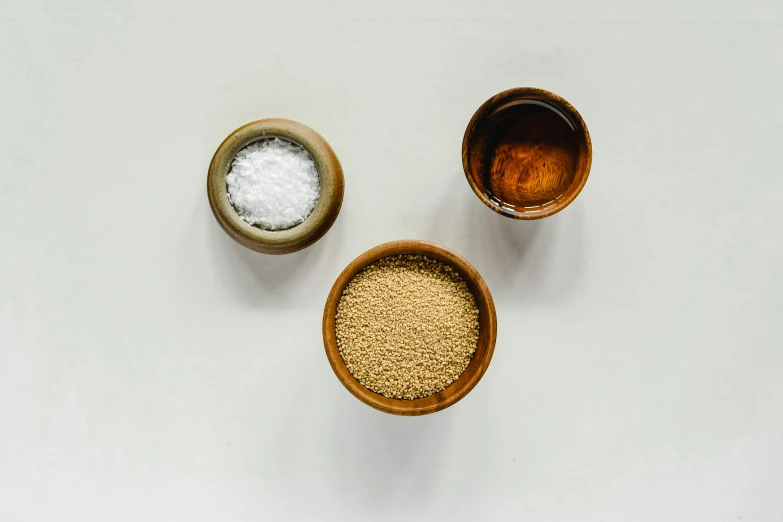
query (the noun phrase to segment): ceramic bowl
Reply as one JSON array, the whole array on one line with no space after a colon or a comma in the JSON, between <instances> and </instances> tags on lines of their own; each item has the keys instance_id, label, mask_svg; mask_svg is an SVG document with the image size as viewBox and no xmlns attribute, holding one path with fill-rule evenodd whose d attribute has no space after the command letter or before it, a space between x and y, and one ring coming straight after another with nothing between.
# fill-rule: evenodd
<instances>
[{"instance_id":1,"label":"ceramic bowl","mask_svg":"<svg viewBox=\"0 0 783 522\"><path fill-rule=\"evenodd\" d=\"M274 118L255 121L241 127L230 134L217 149L209 167L207 183L208 198L213 214L224 231L237 242L250 249L267 254L285 254L300 250L314 243L328 231L336 219L342 204L344 189L343 172L339 161L333 150L323 137L306 125L291 120ZM240 217L228 199L226 178L236 154L243 148L256 141L275 137L291 141L305 148L315 162L320 182L320 196L311 214L301 223L289 229L274 231L266 230L249 224Z\"/></svg>"},{"instance_id":2,"label":"ceramic bowl","mask_svg":"<svg viewBox=\"0 0 783 522\"><path fill-rule=\"evenodd\" d=\"M584 187L590 171L592 152L591 139L583 119L572 105L556 94L538 88L516 88L499 93L488 100L474 113L465 131L462 148L463 167L469 184L478 197L491 209L505 216L518 219L539 219L555 214L570 204Z\"/></svg>"},{"instance_id":3,"label":"ceramic bowl","mask_svg":"<svg viewBox=\"0 0 783 522\"><path fill-rule=\"evenodd\" d=\"M428 414L447 408L466 396L476 385L485 373L493 355L497 330L497 320L494 304L489 289L475 268L459 255L439 245L417 240L401 240L380 245L362 254L348 265L339 276L333 286L326 301L323 318L323 337L327 358L337 378L354 396L366 404L383 412L408 416ZM373 262L386 257L403 254L424 255L447 264L459 273L466 282L475 299L479 312L479 336L477 348L468 366L458 379L442 391L427 397L411 400L388 398L370 390L359 383L348 370L337 347L335 323L337 308L344 289L357 273Z\"/></svg>"}]
</instances>

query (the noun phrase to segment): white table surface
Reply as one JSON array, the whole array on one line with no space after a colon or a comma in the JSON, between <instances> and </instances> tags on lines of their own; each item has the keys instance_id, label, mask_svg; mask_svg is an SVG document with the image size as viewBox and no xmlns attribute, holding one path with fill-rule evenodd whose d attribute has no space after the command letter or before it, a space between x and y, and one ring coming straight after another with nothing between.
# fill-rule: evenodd
<instances>
[{"instance_id":1,"label":"white table surface","mask_svg":"<svg viewBox=\"0 0 783 522\"><path fill-rule=\"evenodd\" d=\"M408 2L1 0L0 15L0 521L368 521L461 520L618 522L783 521L783 146L783 4L779 1L600 1ZM353 398L335 378L324 355L320 326L323 302L336 276L351 259L379 243L404 237L436 241L462 254L482 273L496 300L499 330L494 359L482 381L464 400L446 411L420 418L398 418L374 411ZM297 254L272 258L245 250L223 234L210 213L205 188L208 163L223 137L247 121L274 116L293 118L314 127L330 141L345 169L345 202L335 226L319 243ZM565 212L538 222L518 222L492 213L472 193L461 170L461 138L470 116L487 97L512 86L541 86L564 96L581 111L593 138L592 173L582 194Z\"/></svg>"}]
</instances>

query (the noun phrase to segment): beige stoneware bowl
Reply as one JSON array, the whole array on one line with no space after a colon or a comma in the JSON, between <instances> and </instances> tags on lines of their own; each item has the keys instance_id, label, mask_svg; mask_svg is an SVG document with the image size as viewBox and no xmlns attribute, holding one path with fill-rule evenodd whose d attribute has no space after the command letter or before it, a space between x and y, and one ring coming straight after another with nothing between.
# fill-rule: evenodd
<instances>
[{"instance_id":1,"label":"beige stoneware bowl","mask_svg":"<svg viewBox=\"0 0 783 522\"><path fill-rule=\"evenodd\" d=\"M255 251L267 254L284 254L298 251L314 243L328 231L336 219L341 207L344 191L343 171L336 155L324 138L311 128L298 122L285 119L271 118L251 122L232 132L218 148L213 157L208 171L207 188L210 206L215 217L225 232L240 244ZM320 196L312 213L301 223L289 229L277 231L265 230L247 223L238 214L228 199L226 178L236 154L243 148L256 141L275 137L291 141L305 148L313 159L319 174L320 186Z\"/></svg>"}]
</instances>

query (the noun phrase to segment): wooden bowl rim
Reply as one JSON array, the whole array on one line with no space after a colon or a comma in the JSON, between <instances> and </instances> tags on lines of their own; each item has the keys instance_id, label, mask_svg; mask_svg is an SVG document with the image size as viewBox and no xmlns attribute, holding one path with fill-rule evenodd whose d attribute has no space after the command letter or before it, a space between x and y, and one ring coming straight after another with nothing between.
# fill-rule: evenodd
<instances>
[{"instance_id":1,"label":"wooden bowl rim","mask_svg":"<svg viewBox=\"0 0 783 522\"><path fill-rule=\"evenodd\" d=\"M451 250L436 244L419 240L398 240L379 245L365 252L352 261L340 274L331 289L325 304L322 327L325 351L330 364L336 376L349 392L366 404L376 409L387 413L406 416L427 414L442 410L458 402L472 390L483 376L493 356L497 333L497 320L495 306L489 289L477 270L465 259ZM411 400L401 399L390 399L368 389L358 382L348 370L339 352L336 341L335 322L336 310L344 289L357 273L373 262L386 257L399 254L425 255L450 265L457 270L467 282L480 309L485 306L488 321L480 321L480 329L487 329L487 348L481 360L473 358L468 367L458 379L447 388L436 394L424 398ZM478 365L478 369L468 374L469 369L474 363ZM445 393L454 386L458 386L455 393Z\"/></svg>"},{"instance_id":2,"label":"wooden bowl rim","mask_svg":"<svg viewBox=\"0 0 783 522\"><path fill-rule=\"evenodd\" d=\"M579 195L585 185L590 172L592 160L592 142L585 122L575 107L562 97L550 91L544 89L531 87L518 87L505 90L493 96L484 102L476 111L467 125L462 144L462 155L463 169L468 182L474 192L485 205L494 211L507 217L526 220L539 219L550 216L564 209ZM526 96L543 98L566 110L579 126L580 133L586 147L584 167L575 174L574 180L568 189L565 196L541 207L529 210L516 211L499 205L492 201L476 184L470 172L469 153L474 131L479 121L492 109L510 98Z\"/></svg>"},{"instance_id":3,"label":"wooden bowl rim","mask_svg":"<svg viewBox=\"0 0 783 522\"><path fill-rule=\"evenodd\" d=\"M341 165L334 151L325 139L313 129L299 122L281 118L268 118L250 122L235 130L225 138L216 151L210 163L207 180L207 189L210 206L217 221L226 233L245 247L265 254L283 254L298 251L316 242L330 229L339 214L344 194L344 178ZM250 225L239 216L228 199L225 177L236 154L244 147L256 141L275 137L291 141L305 148L314 160L319 174L320 186L319 199L310 215L300 224L285 230L271 231Z\"/></svg>"}]
</instances>

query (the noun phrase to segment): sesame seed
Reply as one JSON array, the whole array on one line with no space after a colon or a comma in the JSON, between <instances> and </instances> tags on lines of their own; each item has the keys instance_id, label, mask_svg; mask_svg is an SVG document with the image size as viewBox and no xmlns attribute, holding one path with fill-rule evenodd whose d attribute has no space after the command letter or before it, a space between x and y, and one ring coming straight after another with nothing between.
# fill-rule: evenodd
<instances>
[{"instance_id":1,"label":"sesame seed","mask_svg":"<svg viewBox=\"0 0 783 522\"><path fill-rule=\"evenodd\" d=\"M336 313L336 333L338 349L350 373L365 387L388 398L413 399L429 396L441 391L457 380L467 367L477 347L479 330L479 313L473 294L457 271L437 260L420 255L388 256L367 266L352 279L343 291Z\"/></svg>"}]
</instances>

